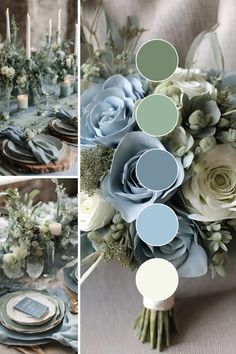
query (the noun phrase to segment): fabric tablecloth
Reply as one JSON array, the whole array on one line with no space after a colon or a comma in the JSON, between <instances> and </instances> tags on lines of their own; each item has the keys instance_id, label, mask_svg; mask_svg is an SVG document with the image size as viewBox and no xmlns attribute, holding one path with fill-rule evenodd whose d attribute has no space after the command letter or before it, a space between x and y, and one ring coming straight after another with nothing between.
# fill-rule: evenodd
<instances>
[{"instance_id":1,"label":"fabric tablecloth","mask_svg":"<svg viewBox=\"0 0 236 354\"><path fill-rule=\"evenodd\" d=\"M135 286L135 272L120 268L118 265L110 263L99 266L83 284L81 288L81 354L146 354L157 353L149 348L149 344L141 344L136 337L132 327L141 305L142 299ZM169 354L235 354L236 340L235 336L236 326L236 276L232 274L225 278L217 277L213 282L208 275L197 279L181 279L177 294L176 307L179 335L174 335L171 348L162 352Z\"/></svg>"}]
</instances>

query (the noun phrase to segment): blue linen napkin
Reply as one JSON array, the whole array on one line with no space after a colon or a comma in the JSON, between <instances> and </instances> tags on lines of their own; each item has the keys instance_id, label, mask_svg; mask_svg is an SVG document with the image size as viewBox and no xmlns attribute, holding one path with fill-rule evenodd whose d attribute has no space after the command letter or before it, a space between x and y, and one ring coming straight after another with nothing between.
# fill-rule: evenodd
<instances>
[{"instance_id":1,"label":"blue linen napkin","mask_svg":"<svg viewBox=\"0 0 236 354\"><path fill-rule=\"evenodd\" d=\"M78 127L78 118L72 115L68 112L66 111L62 108L58 108L56 111L52 111L50 115L50 116L55 117L61 120L66 120L67 123L76 128Z\"/></svg>"},{"instance_id":2,"label":"blue linen napkin","mask_svg":"<svg viewBox=\"0 0 236 354\"><path fill-rule=\"evenodd\" d=\"M64 276L64 280L67 287L74 293L78 294L78 285L74 280L72 276L72 272L74 271L75 267L76 266L72 266L70 267L65 267L63 270Z\"/></svg>"},{"instance_id":3,"label":"blue linen napkin","mask_svg":"<svg viewBox=\"0 0 236 354\"><path fill-rule=\"evenodd\" d=\"M61 324L60 324L55 328L45 332L32 334L27 334L27 336L23 333L16 332L8 329L0 323L0 343L8 345L16 345L29 346L45 344L50 342L55 341L65 346L70 347L76 352L78 351L78 320L76 315L72 315L69 310L70 304L69 300L66 294L62 288L58 287L56 288L48 289L47 293L58 296L64 302L66 306L66 310L64 318Z\"/></svg>"},{"instance_id":4,"label":"blue linen napkin","mask_svg":"<svg viewBox=\"0 0 236 354\"><path fill-rule=\"evenodd\" d=\"M52 161L57 161L61 152L52 144L44 140L40 141L37 137L37 142L34 137L30 139L27 139L26 135L23 129L18 127L9 126L9 127L1 131L0 132L0 138L7 138L12 141L17 145L23 148L25 148L32 152L34 156L40 163L47 164Z\"/></svg>"}]
</instances>

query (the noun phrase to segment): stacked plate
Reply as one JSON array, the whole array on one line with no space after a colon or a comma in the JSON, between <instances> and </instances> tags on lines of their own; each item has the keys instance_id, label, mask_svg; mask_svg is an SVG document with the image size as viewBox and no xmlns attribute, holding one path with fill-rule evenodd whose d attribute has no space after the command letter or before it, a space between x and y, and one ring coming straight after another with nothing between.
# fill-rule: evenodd
<instances>
[{"instance_id":1,"label":"stacked plate","mask_svg":"<svg viewBox=\"0 0 236 354\"><path fill-rule=\"evenodd\" d=\"M53 134L58 137L66 141L73 143L77 143L78 141L78 129L74 126L65 121L58 119L54 119L49 123L49 127L52 133Z\"/></svg>"},{"instance_id":2,"label":"stacked plate","mask_svg":"<svg viewBox=\"0 0 236 354\"><path fill-rule=\"evenodd\" d=\"M5 139L2 144L2 154L7 158L17 162L28 164L43 164L37 160L31 151L14 143L13 141L6 139ZM63 145L61 141L55 137L49 135L40 134L34 138L37 142L37 138L42 144L44 141L51 144L61 153L63 152Z\"/></svg>"},{"instance_id":3,"label":"stacked plate","mask_svg":"<svg viewBox=\"0 0 236 354\"><path fill-rule=\"evenodd\" d=\"M65 314L65 306L63 301L56 296L39 291L31 290L27 291L18 291L13 293L7 294L0 298L0 320L3 327L7 330L8 342L11 343L11 339L15 339L27 341L38 340L46 340L47 335L61 323ZM27 297L47 307L47 311L42 317L38 318L32 316L15 308L18 303ZM6 333L3 328L0 327L0 333L2 330Z\"/></svg>"},{"instance_id":4,"label":"stacked plate","mask_svg":"<svg viewBox=\"0 0 236 354\"><path fill-rule=\"evenodd\" d=\"M64 272L64 278L65 284L72 292L77 294L78 292L78 265L76 264L75 266L67 267L66 266L63 270Z\"/></svg>"}]
</instances>

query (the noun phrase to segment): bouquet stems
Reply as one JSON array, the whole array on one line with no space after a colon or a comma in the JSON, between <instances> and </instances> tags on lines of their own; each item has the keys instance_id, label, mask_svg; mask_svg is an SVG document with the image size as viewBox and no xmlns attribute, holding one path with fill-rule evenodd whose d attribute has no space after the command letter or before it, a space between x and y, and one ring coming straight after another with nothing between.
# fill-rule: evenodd
<instances>
[{"instance_id":1,"label":"bouquet stems","mask_svg":"<svg viewBox=\"0 0 236 354\"><path fill-rule=\"evenodd\" d=\"M164 311L152 310L146 308L143 306L134 324L134 328L136 331L138 338L142 343L146 342L150 342L151 349L156 349L160 352L165 345L166 347L170 346L170 335L172 331L178 332L177 331L174 310L174 308L169 309Z\"/></svg>"}]
</instances>

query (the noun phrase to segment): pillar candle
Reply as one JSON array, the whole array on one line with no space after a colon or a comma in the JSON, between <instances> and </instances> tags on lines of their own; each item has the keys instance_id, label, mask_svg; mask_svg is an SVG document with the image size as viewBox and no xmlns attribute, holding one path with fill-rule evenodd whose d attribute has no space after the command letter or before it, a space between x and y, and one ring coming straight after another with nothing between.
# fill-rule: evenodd
<instances>
[{"instance_id":1,"label":"pillar candle","mask_svg":"<svg viewBox=\"0 0 236 354\"><path fill-rule=\"evenodd\" d=\"M28 95L24 94L19 95L17 97L18 109L23 110L28 108Z\"/></svg>"},{"instance_id":2,"label":"pillar candle","mask_svg":"<svg viewBox=\"0 0 236 354\"><path fill-rule=\"evenodd\" d=\"M7 7L6 14L6 39L9 43L11 41L10 26L9 10Z\"/></svg>"},{"instance_id":3,"label":"pillar candle","mask_svg":"<svg viewBox=\"0 0 236 354\"><path fill-rule=\"evenodd\" d=\"M28 14L27 13L26 29L26 60L30 60L31 58L31 41L30 24L30 15Z\"/></svg>"}]
</instances>

